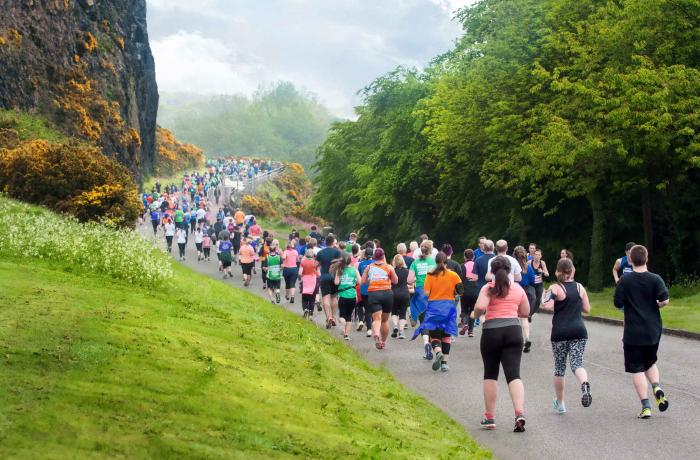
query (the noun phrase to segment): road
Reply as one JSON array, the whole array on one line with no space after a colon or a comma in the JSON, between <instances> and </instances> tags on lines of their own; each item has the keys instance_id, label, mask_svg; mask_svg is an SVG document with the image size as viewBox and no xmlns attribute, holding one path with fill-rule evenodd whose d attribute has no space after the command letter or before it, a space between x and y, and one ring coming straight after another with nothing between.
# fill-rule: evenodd
<instances>
[{"instance_id":1,"label":"road","mask_svg":"<svg viewBox=\"0 0 700 460\"><path fill-rule=\"evenodd\" d=\"M662 338L659 353L661 382L670 401L670 408L665 414L653 409L653 418L641 421L636 418L640 405L632 386L630 376L624 373L620 327L588 322L587 326L590 337L584 363L592 385L593 405L589 408L582 408L578 383L572 373L567 373L567 414L557 415L551 410L553 365L549 339L551 315L536 315L533 322L533 348L531 353L523 355L521 372L526 392L527 433L517 434L512 432L513 414L505 383L500 381L495 431L480 431L479 424L483 411L481 386L483 369L479 351L480 327L475 330L475 338L461 337L452 345L449 373L432 372L429 362L422 359L422 343L390 338L386 350L376 350L371 339L365 337L365 333L353 332L348 345L375 365L384 367L406 386L438 406L463 426L481 444L492 450L498 457L506 459L647 459L700 459L700 431L693 420L700 412L700 341L666 336ZM193 243L190 239L185 265L199 272L221 281L215 261L197 262ZM234 279L222 281L238 289L244 289L240 269L234 265ZM264 297L259 270L248 290ZM301 303L290 305L284 302L281 307L302 315ZM322 313L316 313L316 322L322 327ZM329 332L340 339L340 331L336 328ZM141 226L143 233L148 234L146 226ZM165 244L160 236L157 244Z\"/></svg>"}]
</instances>

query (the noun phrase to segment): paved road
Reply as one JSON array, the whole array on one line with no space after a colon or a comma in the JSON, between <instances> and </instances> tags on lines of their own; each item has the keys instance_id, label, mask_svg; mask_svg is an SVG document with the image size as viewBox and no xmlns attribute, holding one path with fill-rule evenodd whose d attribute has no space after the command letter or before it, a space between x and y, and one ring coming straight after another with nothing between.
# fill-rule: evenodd
<instances>
[{"instance_id":1,"label":"paved road","mask_svg":"<svg viewBox=\"0 0 700 460\"><path fill-rule=\"evenodd\" d=\"M420 341L389 339L386 350L378 351L364 333L352 332L349 346L376 365L385 367L409 388L431 401L464 426L478 442L489 448L499 457L507 459L642 459L700 459L700 431L695 417L700 415L700 342L672 337L663 337L659 353L662 384L671 403L668 411L662 414L655 410L651 420L636 420L640 406L631 384L630 377L624 373L620 327L594 323L587 323L590 338L584 364L589 372L592 387L593 403L589 409L580 405L579 389L574 376L567 373L568 414L558 415L551 410L553 365L549 339L551 316L541 315L535 317L533 324L533 351L523 356L522 375L526 391L527 433L517 434L512 432L512 408L504 381L500 383L496 420L499 425L495 431L481 431L478 426L483 410L481 383L483 369L479 352L480 327L476 329L476 338L460 337L453 345L450 359L451 371L445 374L433 372L429 363L421 358L422 348ZM193 242L189 243L185 265L216 279L222 279L215 262L197 262ZM240 269L234 265L234 280L221 281L243 290ZM264 296L259 270L249 291ZM283 307L301 315L301 303L291 305L284 303ZM323 313L317 313L315 318L321 327ZM340 331L332 329L331 334L340 337ZM165 244L160 236L158 244ZM146 235L147 226L141 226Z\"/></svg>"}]
</instances>

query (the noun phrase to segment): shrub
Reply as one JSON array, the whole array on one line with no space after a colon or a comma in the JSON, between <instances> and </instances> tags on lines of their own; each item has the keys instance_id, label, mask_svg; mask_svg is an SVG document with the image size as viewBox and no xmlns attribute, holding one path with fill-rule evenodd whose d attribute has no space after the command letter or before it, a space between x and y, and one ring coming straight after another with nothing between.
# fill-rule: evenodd
<instances>
[{"instance_id":1,"label":"shrub","mask_svg":"<svg viewBox=\"0 0 700 460\"><path fill-rule=\"evenodd\" d=\"M188 169L195 169L204 165L204 154L202 150L193 145L180 142L176 139L171 131L161 127L157 127L156 134L156 148L155 173L160 176L169 176L181 171Z\"/></svg>"},{"instance_id":2,"label":"shrub","mask_svg":"<svg viewBox=\"0 0 700 460\"><path fill-rule=\"evenodd\" d=\"M136 189L126 168L117 162L104 156L98 148L76 143L54 144L44 140L34 140L20 143L16 148L0 149L0 189L11 197L32 203L41 204L53 209L72 214L82 221L106 219L119 226L133 225L142 207Z\"/></svg>"},{"instance_id":3,"label":"shrub","mask_svg":"<svg viewBox=\"0 0 700 460\"><path fill-rule=\"evenodd\" d=\"M242 208L254 215L260 217L274 217L277 213L272 203L267 199L250 195L244 195L241 202Z\"/></svg>"},{"instance_id":4,"label":"shrub","mask_svg":"<svg viewBox=\"0 0 700 460\"><path fill-rule=\"evenodd\" d=\"M81 223L74 218L60 216L47 210L14 201L0 196L0 255L11 258L44 259L74 271L105 274L111 277L143 286L150 286L161 283L173 276L170 259L165 253L131 229L116 229L97 222Z\"/></svg>"}]
</instances>

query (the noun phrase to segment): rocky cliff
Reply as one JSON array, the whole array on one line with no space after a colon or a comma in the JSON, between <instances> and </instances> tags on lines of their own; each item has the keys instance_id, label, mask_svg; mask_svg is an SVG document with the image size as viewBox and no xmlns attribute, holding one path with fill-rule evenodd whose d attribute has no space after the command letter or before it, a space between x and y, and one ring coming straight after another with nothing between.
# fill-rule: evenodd
<instances>
[{"instance_id":1,"label":"rocky cliff","mask_svg":"<svg viewBox=\"0 0 700 460\"><path fill-rule=\"evenodd\" d=\"M128 167L136 180L153 170L158 99L154 62L148 41L145 0L0 0L0 108L37 111L53 121L64 132L100 146L105 154L116 159Z\"/></svg>"}]
</instances>

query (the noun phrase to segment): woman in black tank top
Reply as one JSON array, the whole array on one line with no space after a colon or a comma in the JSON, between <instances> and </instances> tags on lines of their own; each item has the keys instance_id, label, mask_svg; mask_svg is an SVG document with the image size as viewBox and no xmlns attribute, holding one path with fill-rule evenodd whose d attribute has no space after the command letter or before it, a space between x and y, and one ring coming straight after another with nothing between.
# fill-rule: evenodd
<instances>
[{"instance_id":1,"label":"woman in black tank top","mask_svg":"<svg viewBox=\"0 0 700 460\"><path fill-rule=\"evenodd\" d=\"M583 407L588 407L592 402L592 398L586 370L582 367L583 355L588 337L582 314L590 312L590 303L585 289L574 280L575 270L571 259L562 259L558 262L556 273L558 283L551 288L551 298L542 305L543 309L553 311L551 339L554 361L554 384L556 396L553 400L553 408L557 413L562 414L566 412L564 397L566 361L568 356L571 370L580 381L582 395L581 400Z\"/></svg>"}]
</instances>

